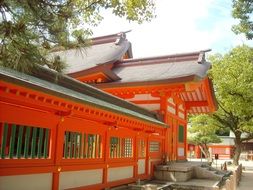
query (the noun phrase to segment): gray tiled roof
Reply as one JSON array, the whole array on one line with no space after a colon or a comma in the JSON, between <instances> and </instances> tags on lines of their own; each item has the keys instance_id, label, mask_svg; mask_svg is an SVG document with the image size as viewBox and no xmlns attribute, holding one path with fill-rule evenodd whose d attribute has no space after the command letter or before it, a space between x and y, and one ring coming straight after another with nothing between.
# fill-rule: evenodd
<instances>
[{"instance_id":1,"label":"gray tiled roof","mask_svg":"<svg viewBox=\"0 0 253 190\"><path fill-rule=\"evenodd\" d=\"M182 62L173 62L161 63L145 65L146 64L142 65L141 64L132 66L124 66L124 63L120 66L117 67L112 71L121 78L121 82L134 82L155 81L160 80L173 79L190 76L195 76L201 78L205 77L209 68L210 68L210 63L208 62L202 63L204 64L199 64L195 61L184 61Z\"/></svg>"},{"instance_id":2,"label":"gray tiled roof","mask_svg":"<svg viewBox=\"0 0 253 190\"><path fill-rule=\"evenodd\" d=\"M111 63L121 59L121 58L127 51L131 45L129 41L123 39L120 43L110 42L111 43L96 44L85 48L75 49L53 52L50 54L49 58L56 56L60 56L62 60L66 63L67 67L64 72L64 73L69 74L74 73L91 68L92 68L100 64Z\"/></svg>"}]
</instances>

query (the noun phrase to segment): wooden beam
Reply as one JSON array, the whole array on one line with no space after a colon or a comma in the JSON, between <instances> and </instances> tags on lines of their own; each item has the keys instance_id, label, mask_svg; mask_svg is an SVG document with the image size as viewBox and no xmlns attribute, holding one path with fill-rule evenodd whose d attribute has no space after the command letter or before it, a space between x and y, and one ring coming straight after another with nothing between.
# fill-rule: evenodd
<instances>
[{"instance_id":1,"label":"wooden beam","mask_svg":"<svg viewBox=\"0 0 253 190\"><path fill-rule=\"evenodd\" d=\"M199 82L189 82L191 83L186 83L185 86L185 90L188 91L193 91L200 87L201 85L201 83Z\"/></svg>"},{"instance_id":2,"label":"wooden beam","mask_svg":"<svg viewBox=\"0 0 253 190\"><path fill-rule=\"evenodd\" d=\"M160 104L160 100L135 100L131 101L132 103L139 104Z\"/></svg>"},{"instance_id":3,"label":"wooden beam","mask_svg":"<svg viewBox=\"0 0 253 190\"><path fill-rule=\"evenodd\" d=\"M208 106L211 112L215 112L213 111L217 110L217 105L215 105L215 97L214 93L213 88L211 85L211 83L210 79L206 77L204 80L204 89L206 93L207 99L209 106Z\"/></svg>"},{"instance_id":4,"label":"wooden beam","mask_svg":"<svg viewBox=\"0 0 253 190\"><path fill-rule=\"evenodd\" d=\"M208 106L208 102L206 101L186 101L185 104L186 109L190 109L192 107L197 107Z\"/></svg>"}]
</instances>

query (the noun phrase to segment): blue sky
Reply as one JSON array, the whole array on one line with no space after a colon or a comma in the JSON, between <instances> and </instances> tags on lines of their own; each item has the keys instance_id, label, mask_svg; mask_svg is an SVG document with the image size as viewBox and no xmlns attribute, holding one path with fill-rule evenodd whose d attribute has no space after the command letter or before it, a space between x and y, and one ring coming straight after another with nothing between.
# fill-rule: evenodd
<instances>
[{"instance_id":1,"label":"blue sky","mask_svg":"<svg viewBox=\"0 0 253 190\"><path fill-rule=\"evenodd\" d=\"M243 35L235 35L231 30L232 25L237 23L237 21L231 17L231 9L232 0L156 0L156 13L157 17L148 23L144 23L140 25L132 22L126 21L125 19L116 17L108 11L103 12L104 20L99 25L99 26L93 29L94 36L106 35L123 31L132 30L131 32L127 34L127 38L132 42L133 53L134 57L145 57L187 52L196 51L207 49L212 49L212 53L223 53L240 44L247 44L253 47L253 41L246 40Z\"/></svg>"}]
</instances>

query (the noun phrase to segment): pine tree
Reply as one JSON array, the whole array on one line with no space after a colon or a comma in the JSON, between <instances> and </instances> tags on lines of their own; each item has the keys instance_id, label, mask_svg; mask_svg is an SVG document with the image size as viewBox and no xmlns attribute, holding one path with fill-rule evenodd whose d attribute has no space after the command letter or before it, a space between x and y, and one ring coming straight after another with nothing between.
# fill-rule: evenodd
<instances>
[{"instance_id":1,"label":"pine tree","mask_svg":"<svg viewBox=\"0 0 253 190\"><path fill-rule=\"evenodd\" d=\"M88 37L92 34L91 27L97 25L102 19L100 13L102 9L109 9L117 16L124 17L128 20L140 23L144 21L150 21L154 15L154 3L150 0L127 0L123 1L117 0L0 0L0 65L18 70L24 72L29 72L36 65L46 65L50 68L60 71L64 68L64 63L57 57L52 61L45 59L46 55L51 48L55 46L62 47L66 49L82 47L89 45Z\"/></svg>"}]
</instances>

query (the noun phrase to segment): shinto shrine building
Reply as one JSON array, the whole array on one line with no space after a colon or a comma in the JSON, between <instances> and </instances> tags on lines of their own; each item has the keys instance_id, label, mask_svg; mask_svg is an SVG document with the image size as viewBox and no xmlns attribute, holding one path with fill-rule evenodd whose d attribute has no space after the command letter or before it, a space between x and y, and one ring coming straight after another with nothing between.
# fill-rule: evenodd
<instances>
[{"instance_id":1,"label":"shinto shrine building","mask_svg":"<svg viewBox=\"0 0 253 190\"><path fill-rule=\"evenodd\" d=\"M53 51L50 56L58 56L66 62L67 66L62 75L52 70L42 67L37 68L29 75L21 73L5 68L0 69L0 176L0 189L10 190L15 189L37 190L78 189L103 189L133 182L139 179L150 179L153 175L154 166L168 161L186 160L187 149L186 136L187 114L200 114L215 111L216 105L212 84L207 75L210 65L205 58L206 51L179 54L137 59L133 58L131 44L126 38L125 32L92 39L91 46L79 51L75 49Z\"/></svg>"}]
</instances>

